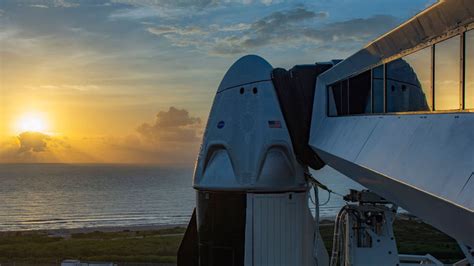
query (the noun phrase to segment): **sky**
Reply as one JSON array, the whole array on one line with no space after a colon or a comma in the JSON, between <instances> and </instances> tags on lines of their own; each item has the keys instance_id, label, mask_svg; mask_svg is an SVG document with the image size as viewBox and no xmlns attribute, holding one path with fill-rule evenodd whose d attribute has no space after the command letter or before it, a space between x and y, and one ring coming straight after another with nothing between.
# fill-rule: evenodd
<instances>
[{"instance_id":1,"label":"sky","mask_svg":"<svg viewBox=\"0 0 474 266\"><path fill-rule=\"evenodd\" d=\"M241 0L90 0L78 1L70 0L18 1L0 0L0 163L115 163L181 165L192 165L197 154L206 120L217 88L227 68L240 57L247 54L259 54L276 67L290 68L297 64L307 64L350 56L368 43L434 3L434 0L319 0L315 1Z\"/></svg>"}]
</instances>

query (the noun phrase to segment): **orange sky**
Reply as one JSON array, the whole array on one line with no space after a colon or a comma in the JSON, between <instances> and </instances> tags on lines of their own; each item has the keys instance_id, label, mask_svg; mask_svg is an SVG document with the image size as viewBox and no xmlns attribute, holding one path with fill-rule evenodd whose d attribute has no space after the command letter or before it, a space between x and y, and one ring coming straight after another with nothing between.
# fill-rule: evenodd
<instances>
[{"instance_id":1,"label":"orange sky","mask_svg":"<svg viewBox=\"0 0 474 266\"><path fill-rule=\"evenodd\" d=\"M181 1L101 0L93 1L59 0L0 1L0 163L46 162L89 163L143 163L192 165L197 153L202 133L216 89L227 68L240 56L251 53L260 54L275 66L288 68L294 65L345 57L355 52L365 44L431 4L435 0L401 0L400 4L389 0L379 0L375 6L372 0L327 1Z\"/></svg>"}]
</instances>

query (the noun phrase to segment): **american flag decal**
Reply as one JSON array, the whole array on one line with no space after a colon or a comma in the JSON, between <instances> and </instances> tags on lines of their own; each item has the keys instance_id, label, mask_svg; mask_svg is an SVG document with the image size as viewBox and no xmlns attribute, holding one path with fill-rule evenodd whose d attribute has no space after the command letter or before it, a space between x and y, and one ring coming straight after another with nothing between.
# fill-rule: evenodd
<instances>
[{"instance_id":1,"label":"american flag decal","mask_svg":"<svg viewBox=\"0 0 474 266\"><path fill-rule=\"evenodd\" d=\"M281 128L281 122L278 120L271 120L267 122L269 123L268 124L270 128Z\"/></svg>"}]
</instances>

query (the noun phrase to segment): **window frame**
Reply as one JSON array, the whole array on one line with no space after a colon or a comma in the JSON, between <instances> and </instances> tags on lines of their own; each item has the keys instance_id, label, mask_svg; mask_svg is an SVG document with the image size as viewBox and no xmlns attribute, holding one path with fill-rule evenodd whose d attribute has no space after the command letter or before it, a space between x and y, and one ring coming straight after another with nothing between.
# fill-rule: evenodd
<instances>
[{"instance_id":1,"label":"window frame","mask_svg":"<svg viewBox=\"0 0 474 266\"><path fill-rule=\"evenodd\" d=\"M432 65L431 63L432 82L433 104L433 112L437 111L443 113L463 111L463 91L464 83L463 76L462 72L464 71L464 67L462 63L462 59L464 52L462 49L463 45L462 43L463 41L462 36L464 36L465 31L452 35L437 42L432 45ZM436 87L436 68L435 70L436 62L436 45L448 40L456 38L456 36L459 40L460 44L458 48L459 50L459 57L458 64L460 72L460 77L458 87L458 92L460 98L458 102L458 109L437 110L435 97Z\"/></svg>"},{"instance_id":2,"label":"window frame","mask_svg":"<svg viewBox=\"0 0 474 266\"><path fill-rule=\"evenodd\" d=\"M465 83L465 66L466 68L465 55L466 52L465 35L467 31L474 30L474 23L469 24L469 25L461 27L449 34L437 37L432 40L421 44L411 49L401 52L378 63L362 69L356 73L337 80L325 86L328 88L332 85L344 81L348 82L349 79L366 71L370 70L371 76L371 81L373 78L373 69L380 66L383 66L383 95L384 101L383 113L374 113L373 81L371 85L370 91L371 95L371 113L357 114L329 115L329 93L327 93L327 106L328 106L326 115L329 117L365 116L405 115L415 115L424 114L422 115L437 114L464 113L474 113L474 108L466 109L465 102L465 92L466 88ZM433 110L429 111L415 111L393 112L387 113L387 72L386 64L403 57L417 52L428 47L431 47L431 64L430 68L431 76L431 82L430 89L432 94L431 101ZM435 44L440 43L446 40L457 37L460 38L460 53L459 64L461 76L460 77L459 87L461 100L459 108L450 110L436 110L435 103L435 99L436 95L435 90Z\"/></svg>"},{"instance_id":3,"label":"window frame","mask_svg":"<svg viewBox=\"0 0 474 266\"><path fill-rule=\"evenodd\" d=\"M386 113L386 72L385 68L386 68L385 64L381 64L375 66L370 69L371 71L371 94L372 96L371 100L372 110L372 114L373 114L377 115ZM377 67L382 67L382 102L383 106L382 107L382 112L375 112L374 91L374 85L373 87L374 79L374 75L373 73L375 68L379 68Z\"/></svg>"},{"instance_id":4,"label":"window frame","mask_svg":"<svg viewBox=\"0 0 474 266\"><path fill-rule=\"evenodd\" d=\"M466 84L466 64L467 60L466 55L466 34L471 31L473 35L474 33L474 25L471 25L471 26L462 32L461 35L462 39L461 40L461 63L462 67L461 72L461 80L462 86L461 84L462 104L462 110L466 112L474 112L474 106L471 108L466 108L466 89L467 91ZM472 45L474 46L474 42Z\"/></svg>"}]
</instances>

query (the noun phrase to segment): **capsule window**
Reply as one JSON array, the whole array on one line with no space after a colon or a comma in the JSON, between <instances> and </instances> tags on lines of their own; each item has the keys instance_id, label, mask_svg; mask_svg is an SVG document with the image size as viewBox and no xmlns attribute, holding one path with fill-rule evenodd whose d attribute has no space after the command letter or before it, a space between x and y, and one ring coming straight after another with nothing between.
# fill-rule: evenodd
<instances>
[{"instance_id":1,"label":"capsule window","mask_svg":"<svg viewBox=\"0 0 474 266\"><path fill-rule=\"evenodd\" d=\"M256 94L257 94L258 90L255 86L253 89L253 93Z\"/></svg>"},{"instance_id":2,"label":"capsule window","mask_svg":"<svg viewBox=\"0 0 474 266\"><path fill-rule=\"evenodd\" d=\"M240 94L243 94L244 92L244 88L242 86L240 89Z\"/></svg>"}]
</instances>

